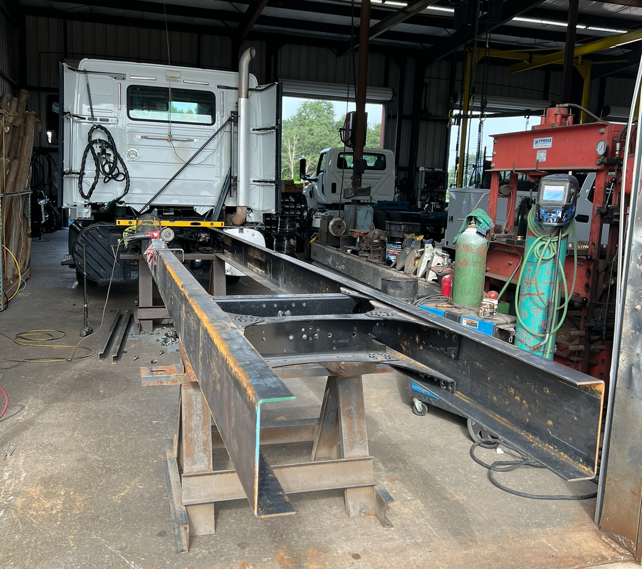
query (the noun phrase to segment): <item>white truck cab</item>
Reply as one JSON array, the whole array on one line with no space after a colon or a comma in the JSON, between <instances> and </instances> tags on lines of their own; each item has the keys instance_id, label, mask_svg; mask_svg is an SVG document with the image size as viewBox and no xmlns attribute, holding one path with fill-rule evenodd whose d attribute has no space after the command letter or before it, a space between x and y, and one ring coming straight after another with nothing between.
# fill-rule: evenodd
<instances>
[{"instance_id":1,"label":"white truck cab","mask_svg":"<svg viewBox=\"0 0 642 569\"><path fill-rule=\"evenodd\" d=\"M305 191L309 207L317 209L343 203L349 203L353 200L343 197L343 189L352 187L353 149L340 147L324 149L320 154L315 175ZM363 155L366 164L362 179L362 186L371 186L370 202L394 200L395 190L395 166L394 153L390 150L376 148L365 148Z\"/></svg>"},{"instance_id":2,"label":"white truck cab","mask_svg":"<svg viewBox=\"0 0 642 569\"><path fill-rule=\"evenodd\" d=\"M61 205L69 210L71 219L93 219L97 207L115 200L137 214L156 193L204 144L218 129L223 129L154 201L153 205L192 209L197 215L208 216L222 200L227 208L236 205L235 188L225 181L232 169L232 180L237 174L237 131L225 123L237 109L239 74L232 72L118 61L83 59L75 70L64 63L61 68L63 79L61 98L64 148L61 153L63 182ZM249 75L249 118L250 196L248 222L262 222L262 213L275 213L277 204L280 167L276 157L280 131L280 91L277 84L259 86L255 77ZM126 168L121 167L122 175L106 182L103 167L97 183L92 190L96 167L91 153L87 154L88 134L93 125L100 125L109 131ZM94 138L106 138L104 131L95 133Z\"/></svg>"}]
</instances>

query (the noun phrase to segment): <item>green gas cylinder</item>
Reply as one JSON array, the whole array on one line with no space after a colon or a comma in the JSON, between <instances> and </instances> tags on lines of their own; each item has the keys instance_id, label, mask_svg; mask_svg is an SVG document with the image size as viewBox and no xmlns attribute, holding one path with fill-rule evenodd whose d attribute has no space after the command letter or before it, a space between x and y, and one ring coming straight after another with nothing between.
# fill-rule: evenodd
<instances>
[{"instance_id":1,"label":"green gas cylinder","mask_svg":"<svg viewBox=\"0 0 642 569\"><path fill-rule=\"evenodd\" d=\"M477 307L483 299L487 252L488 246L486 238L477 232L475 224L471 223L468 227L458 238L456 244L453 295L452 299L454 304L467 307Z\"/></svg>"}]
</instances>

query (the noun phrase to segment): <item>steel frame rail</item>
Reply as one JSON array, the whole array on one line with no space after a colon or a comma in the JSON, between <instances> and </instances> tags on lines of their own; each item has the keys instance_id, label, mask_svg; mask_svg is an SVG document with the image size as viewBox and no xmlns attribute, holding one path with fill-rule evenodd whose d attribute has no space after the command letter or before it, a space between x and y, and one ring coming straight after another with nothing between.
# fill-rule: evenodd
<instances>
[{"instance_id":1,"label":"steel frame rail","mask_svg":"<svg viewBox=\"0 0 642 569\"><path fill-rule=\"evenodd\" d=\"M255 515L262 517L294 513L286 493L324 488L291 482L282 467L271 468L259 447L273 427L261 429L261 405L266 402L292 400L293 396L274 369L305 364L323 364L329 377L314 440L312 461L349 460L334 466L355 472L365 464L350 460L368 456L361 375L383 366L403 374L410 385L417 385L439 401L439 406L472 419L536 459L567 480L591 479L595 474L604 383L465 328L355 282L214 229L219 246L219 258L285 295L211 297L162 241L153 241L145 257L183 345L185 372L198 382L202 397L181 380L184 403L193 410L182 414L182 429L202 433L195 440L205 441L201 449L190 449L190 465L183 465L183 505L175 500L174 512L186 506L199 508L205 494L208 502L240 497L241 488ZM368 478L367 488L346 488L346 506L350 515L372 514L374 482ZM216 437L225 445L235 469L235 474L214 473L211 469L212 436L207 413L208 409L216 425ZM181 468L175 451L172 458L168 452L169 489L174 497L182 489L171 473ZM304 470L334 472L331 463L315 469L313 462L299 465ZM229 493L217 493L216 480L229 482ZM191 486L200 483L199 498L190 498ZM353 443L356 437L360 442L345 454L340 449ZM385 507L379 517L385 525ZM213 508L206 515L213 519Z\"/></svg>"},{"instance_id":2,"label":"steel frame rail","mask_svg":"<svg viewBox=\"0 0 642 569\"><path fill-rule=\"evenodd\" d=\"M592 479L596 475L601 422L604 382L522 350L494 338L481 335L460 324L432 315L426 311L347 278L249 242L220 230L214 230L221 251L219 258L277 291L302 294L322 294L353 293L375 302L396 317L380 319L373 337L382 344L433 370L435 375L448 378L456 384L455 393L444 391L437 382L421 382L425 389L440 399L444 407L472 419L540 461L555 473L568 480ZM457 344L457 351L438 349L438 338ZM422 381L414 372L404 372L411 381ZM404 322L402 327L394 323L395 318Z\"/></svg>"}]
</instances>

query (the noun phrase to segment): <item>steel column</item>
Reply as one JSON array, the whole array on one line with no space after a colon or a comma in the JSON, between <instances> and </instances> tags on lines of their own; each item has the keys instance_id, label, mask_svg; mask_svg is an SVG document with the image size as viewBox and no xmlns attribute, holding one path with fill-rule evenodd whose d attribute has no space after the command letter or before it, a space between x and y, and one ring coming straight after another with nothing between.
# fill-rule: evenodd
<instances>
[{"instance_id":1,"label":"steel column","mask_svg":"<svg viewBox=\"0 0 642 569\"><path fill-rule=\"evenodd\" d=\"M566 39L564 53L564 63L562 81L562 103L572 102L571 97L574 68L574 57L576 32L579 4L579 0L569 0L569 9L567 22Z\"/></svg>"}]
</instances>

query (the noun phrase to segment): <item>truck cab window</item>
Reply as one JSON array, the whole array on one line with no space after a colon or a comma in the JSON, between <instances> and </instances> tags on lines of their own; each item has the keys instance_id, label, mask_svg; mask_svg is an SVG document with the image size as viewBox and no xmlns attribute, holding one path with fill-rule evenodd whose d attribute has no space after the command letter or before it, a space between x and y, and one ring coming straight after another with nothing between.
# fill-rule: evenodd
<instances>
[{"instance_id":1,"label":"truck cab window","mask_svg":"<svg viewBox=\"0 0 642 569\"><path fill-rule=\"evenodd\" d=\"M211 125L215 124L215 112L216 106L214 93L207 91L180 89L171 88L171 108L169 88L163 87L133 85L128 88L127 97L127 108L129 118L134 120L164 122L169 122L171 109L171 122L180 123Z\"/></svg>"},{"instance_id":2,"label":"truck cab window","mask_svg":"<svg viewBox=\"0 0 642 569\"><path fill-rule=\"evenodd\" d=\"M366 171L371 170L378 171L382 171L386 169L386 156L383 154L365 153L363 157L366 163L365 168ZM341 153L339 156L337 166L340 169L353 169L353 157L352 153Z\"/></svg>"},{"instance_id":3,"label":"truck cab window","mask_svg":"<svg viewBox=\"0 0 642 569\"><path fill-rule=\"evenodd\" d=\"M327 158L327 153L323 153L320 157L317 169L317 175L320 173L325 171Z\"/></svg>"}]
</instances>

